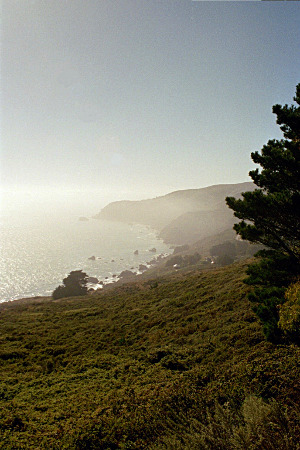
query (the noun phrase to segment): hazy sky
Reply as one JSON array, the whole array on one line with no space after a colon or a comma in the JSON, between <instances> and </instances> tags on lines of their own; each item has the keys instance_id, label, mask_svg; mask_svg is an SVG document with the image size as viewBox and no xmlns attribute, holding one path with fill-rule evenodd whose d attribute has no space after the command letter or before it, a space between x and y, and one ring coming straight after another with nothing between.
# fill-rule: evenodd
<instances>
[{"instance_id":1,"label":"hazy sky","mask_svg":"<svg viewBox=\"0 0 300 450\"><path fill-rule=\"evenodd\" d=\"M250 151L259 150L269 138L282 137L271 110L274 103L291 103L299 79L300 57L300 6L298 2L205 2L185 0L2 0L2 74L2 103L1 186L5 188L33 189L37 191L50 188L56 192L63 188L86 191L95 190L119 198L141 198L164 194L173 190L247 181L251 167Z\"/></svg>"}]
</instances>

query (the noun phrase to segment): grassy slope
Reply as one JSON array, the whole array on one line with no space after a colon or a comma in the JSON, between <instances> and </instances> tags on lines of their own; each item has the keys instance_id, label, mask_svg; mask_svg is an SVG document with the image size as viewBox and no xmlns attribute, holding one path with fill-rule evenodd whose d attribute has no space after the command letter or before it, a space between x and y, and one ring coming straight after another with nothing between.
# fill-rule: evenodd
<instances>
[{"instance_id":1,"label":"grassy slope","mask_svg":"<svg viewBox=\"0 0 300 450\"><path fill-rule=\"evenodd\" d=\"M243 283L245 263L239 263L226 268L208 272L179 273L165 278L120 286L91 297L36 303L2 305L0 312L1 345L0 358L1 376L0 399L1 415L0 420L1 448L165 448L169 449L198 448L277 448L296 449L299 436L297 417L299 409L299 348L292 346L275 346L264 341L260 328L246 298L247 288Z\"/></svg>"}]
</instances>

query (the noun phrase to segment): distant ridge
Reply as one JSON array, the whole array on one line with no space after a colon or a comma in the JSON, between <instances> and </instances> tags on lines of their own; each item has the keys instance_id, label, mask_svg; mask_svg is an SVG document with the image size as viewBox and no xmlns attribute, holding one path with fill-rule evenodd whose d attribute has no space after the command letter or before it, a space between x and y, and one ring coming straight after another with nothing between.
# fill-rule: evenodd
<instances>
[{"instance_id":1,"label":"distant ridge","mask_svg":"<svg viewBox=\"0 0 300 450\"><path fill-rule=\"evenodd\" d=\"M235 220L233 216L232 211L227 208L225 201L226 196L240 197L241 193L255 189L254 183L248 182L235 184L222 184L196 189L178 190L162 196L150 199L138 201L118 201L109 204L100 211L94 218L132 223L133 222L148 225L156 229L161 233L160 236L168 243L181 244L196 241L214 233L218 233L232 227Z\"/></svg>"}]
</instances>

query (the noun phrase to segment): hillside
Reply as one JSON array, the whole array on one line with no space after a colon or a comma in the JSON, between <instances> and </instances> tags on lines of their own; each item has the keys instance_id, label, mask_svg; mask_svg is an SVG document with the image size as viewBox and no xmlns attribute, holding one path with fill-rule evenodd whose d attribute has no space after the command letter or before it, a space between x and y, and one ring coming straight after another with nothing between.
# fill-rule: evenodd
<instances>
[{"instance_id":1,"label":"hillside","mask_svg":"<svg viewBox=\"0 0 300 450\"><path fill-rule=\"evenodd\" d=\"M229 214L231 218L229 228L233 224L232 212L228 213L228 209L225 203L225 197L230 196L239 197L242 191L243 192L255 189L253 183L247 183L216 185L204 188L176 191L163 196L152 199L137 201L121 201L110 203L97 214L95 218L105 219L126 222L130 223L135 222L148 225L162 232L163 238L168 242L177 244L191 241L190 236L187 241L185 230L188 225L190 234L197 240L206 236L207 232L207 226L202 224L203 222L212 223L212 228L211 235L224 229L220 225L223 221L228 223ZM205 213L205 219L200 213ZM174 241L177 237L180 241Z\"/></svg>"},{"instance_id":2,"label":"hillside","mask_svg":"<svg viewBox=\"0 0 300 450\"><path fill-rule=\"evenodd\" d=\"M265 341L259 324L246 297L248 288L243 282L247 263L239 263L228 267L207 272L196 270L171 276L125 285L87 297L63 299L54 302L46 299L0 304L1 377L0 400L1 409L0 424L0 448L52 449L57 448L87 449L266 449L299 449L299 370L300 352L298 347L291 345L276 346Z\"/></svg>"},{"instance_id":3,"label":"hillside","mask_svg":"<svg viewBox=\"0 0 300 450\"><path fill-rule=\"evenodd\" d=\"M224 208L220 210L207 211L205 210L186 213L178 217L161 230L159 237L169 244L192 244L200 239L204 239L211 236L225 231L231 229L237 220L233 215L231 210Z\"/></svg>"}]
</instances>

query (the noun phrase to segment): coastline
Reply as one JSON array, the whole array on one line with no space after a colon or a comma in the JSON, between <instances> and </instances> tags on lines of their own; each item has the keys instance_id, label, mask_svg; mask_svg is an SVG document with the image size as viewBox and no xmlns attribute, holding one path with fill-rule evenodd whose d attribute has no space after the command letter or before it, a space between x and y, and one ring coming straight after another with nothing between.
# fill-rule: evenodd
<instances>
[{"instance_id":1,"label":"coastline","mask_svg":"<svg viewBox=\"0 0 300 450\"><path fill-rule=\"evenodd\" d=\"M148 272L151 268L158 267L160 262L164 261L171 254L159 254L156 259L158 260L156 263L150 264L145 263L146 269L139 271L135 272L124 269L120 274L113 278L108 281L103 282L103 285L95 284L96 288L91 287L87 295L94 295L98 293L124 284L138 281L139 277L144 274ZM22 305L32 303L41 303L51 301L57 301L53 300L52 296L38 296L26 297L19 298L17 299L0 301L0 310L8 306L13 305ZM132 272L126 276L122 277L119 276L124 272ZM58 300L64 300L73 297L65 297ZM93 283L87 283L91 286Z\"/></svg>"},{"instance_id":2,"label":"coastline","mask_svg":"<svg viewBox=\"0 0 300 450\"><path fill-rule=\"evenodd\" d=\"M161 255L165 256L171 253L168 246L158 236L158 230L143 224L134 223L127 223L119 224L113 221L99 220L78 221L78 217L74 218L68 216L65 220L55 222L55 216L48 227L48 222L34 222L33 227L29 221L25 228L19 224L12 226L8 220L3 225L3 236L2 247L3 256L1 270L3 278L0 293L0 304L27 298L42 297L49 297L57 286L61 285L63 280L72 270L82 270L92 278L96 278L105 285L115 283L123 271L132 270L137 274L143 273L139 269L139 265L150 267L149 261ZM88 284L88 288L102 288L98 285ZM149 252L154 246L157 250L156 254ZM95 261L88 259L95 254ZM136 250L140 251L138 255L133 254Z\"/></svg>"},{"instance_id":3,"label":"coastline","mask_svg":"<svg viewBox=\"0 0 300 450\"><path fill-rule=\"evenodd\" d=\"M145 269L139 270L136 272L128 270L123 271L112 280L105 283L100 288L94 289L94 292L90 292L91 296L92 295L97 292L123 284L129 282L127 283L138 281L139 277L145 274L154 268L159 267L161 262L167 259L172 253L168 254L164 253L165 254L159 254L154 262L150 263L145 262L145 264L140 264L145 266ZM120 275L125 272L124 276L120 276Z\"/></svg>"},{"instance_id":4,"label":"coastline","mask_svg":"<svg viewBox=\"0 0 300 450\"><path fill-rule=\"evenodd\" d=\"M163 239L159 237L159 230L152 228L151 226L134 222L129 223L123 222L126 225L132 227L139 227L146 228L148 232L152 233L156 240L161 242L170 250L162 252L153 252L155 244L157 248L157 242L152 242L153 247L146 250L139 250L139 236L137 236L136 249L132 247L132 256L136 252L144 257L133 262L121 257L115 257L116 263L120 263L118 269L113 272L112 267L107 267L107 273L103 276L103 266L106 270L105 264L109 265L115 260L108 257L105 259L99 257L95 257L99 264L103 264L102 269L102 276L95 273L95 265L89 268L80 266L71 268L68 273L73 270L82 270L87 273L88 277L96 277L99 283L88 283L87 286L89 290L88 295L93 295L109 288L126 283L137 281L139 276L144 274L153 268L158 266L160 262L172 254L169 244L166 244ZM37 293L24 295L20 294L17 298L4 298L0 300L0 309L2 305L32 303L51 300L53 290L47 289L47 292L39 294L40 289L31 289L37 291ZM86 261L92 258L87 256ZM111 222L108 219L103 220ZM100 220L95 218L95 221ZM122 265L121 261L125 262ZM61 284L62 280L57 285Z\"/></svg>"}]
</instances>

